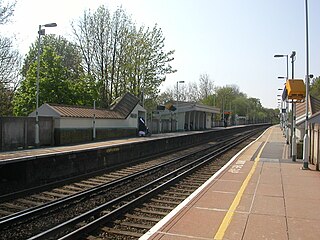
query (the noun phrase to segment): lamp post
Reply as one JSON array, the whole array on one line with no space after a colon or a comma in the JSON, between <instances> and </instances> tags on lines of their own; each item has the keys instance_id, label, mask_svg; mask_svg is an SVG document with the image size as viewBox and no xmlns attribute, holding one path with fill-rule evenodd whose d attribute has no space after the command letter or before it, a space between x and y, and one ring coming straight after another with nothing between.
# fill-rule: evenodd
<instances>
[{"instance_id":1,"label":"lamp post","mask_svg":"<svg viewBox=\"0 0 320 240\"><path fill-rule=\"evenodd\" d=\"M277 96L277 101L280 112L279 110L279 114L280 113L279 115L280 127L282 131L282 109L281 111L282 107L282 101L281 96L279 93ZM282 89L277 89L280 90Z\"/></svg>"},{"instance_id":2,"label":"lamp post","mask_svg":"<svg viewBox=\"0 0 320 240\"><path fill-rule=\"evenodd\" d=\"M93 118L93 141L97 140L96 139L96 117L95 113L96 107L96 102L94 99L93 106L93 111L94 109Z\"/></svg>"},{"instance_id":3,"label":"lamp post","mask_svg":"<svg viewBox=\"0 0 320 240\"><path fill-rule=\"evenodd\" d=\"M292 145L292 161L296 161L297 156L296 139L296 119L296 105L292 98L292 120L291 129L292 129L291 133L292 141L291 139ZM294 51L293 50L291 55L290 55L292 67L292 79L294 79L294 63L296 55L296 52Z\"/></svg>"},{"instance_id":4,"label":"lamp post","mask_svg":"<svg viewBox=\"0 0 320 240\"><path fill-rule=\"evenodd\" d=\"M283 113L282 111L283 107L283 103L282 96L280 95L276 95L281 99L277 99L281 102L278 102L280 106L280 125L282 131L283 129ZM278 91L283 91L283 89L279 88Z\"/></svg>"},{"instance_id":5,"label":"lamp post","mask_svg":"<svg viewBox=\"0 0 320 240\"><path fill-rule=\"evenodd\" d=\"M177 125L176 125L177 127L177 131L179 131L179 126L178 128L179 124L178 126L179 119L178 110L179 94L179 90L178 86L179 88L179 83L183 83L186 81L181 80L183 81L177 81L176 85L177 83L177 98L176 111L177 121Z\"/></svg>"},{"instance_id":6,"label":"lamp post","mask_svg":"<svg viewBox=\"0 0 320 240\"><path fill-rule=\"evenodd\" d=\"M305 13L306 33L306 74L305 78L306 92L306 97L305 104L306 102L305 122L305 131L303 148L303 165L302 169L307 170L305 169L309 169L308 165L309 159L309 139L308 132L309 128L308 123L308 116L309 108L308 110L309 94L309 76L310 78L309 71L309 45L308 26L308 2L309 1L305 0Z\"/></svg>"},{"instance_id":7,"label":"lamp post","mask_svg":"<svg viewBox=\"0 0 320 240\"><path fill-rule=\"evenodd\" d=\"M289 137L288 120L288 104L286 100L286 106L285 123L285 133L287 141L287 144L289 144ZM289 68L288 63L288 55L284 54L277 54L273 56L276 58L280 58L285 57L286 59L286 80L288 80L288 74L289 76L288 69L289 71L288 66ZM289 152L291 153L291 148ZM277 77L280 78L284 78L282 77Z\"/></svg>"},{"instance_id":8,"label":"lamp post","mask_svg":"<svg viewBox=\"0 0 320 240\"><path fill-rule=\"evenodd\" d=\"M38 114L39 100L39 79L40 63L41 39L41 35L45 35L45 29L42 29L42 27L55 27L58 25L55 23L48 23L50 24L39 25L38 36L38 45L37 64L37 69L36 88L36 115L35 134L35 143L38 148L39 144L39 118Z\"/></svg>"}]
</instances>

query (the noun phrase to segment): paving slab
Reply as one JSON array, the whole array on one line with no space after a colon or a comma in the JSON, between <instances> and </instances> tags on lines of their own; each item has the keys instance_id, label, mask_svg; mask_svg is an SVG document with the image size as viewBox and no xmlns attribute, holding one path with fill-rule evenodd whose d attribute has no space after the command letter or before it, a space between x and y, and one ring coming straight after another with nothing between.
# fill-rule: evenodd
<instances>
[{"instance_id":1,"label":"paving slab","mask_svg":"<svg viewBox=\"0 0 320 240\"><path fill-rule=\"evenodd\" d=\"M189 200L185 207L153 228L143 239L237 239L243 240L272 239L278 240L313 239L320 239L320 172L315 170L315 166L309 165L311 170L301 170L302 164L301 159L293 163L288 156L288 146L279 127L275 125L267 131L238 156L234 157L227 168L219 173L217 177L213 177L212 182L203 188L197 196Z\"/></svg>"},{"instance_id":2,"label":"paving slab","mask_svg":"<svg viewBox=\"0 0 320 240\"><path fill-rule=\"evenodd\" d=\"M315 220L299 218L289 218L291 217L287 218L288 228L288 235L290 240L319 240L320 233L319 220Z\"/></svg>"},{"instance_id":3,"label":"paving slab","mask_svg":"<svg viewBox=\"0 0 320 240\"><path fill-rule=\"evenodd\" d=\"M283 216L266 215L254 214L250 214L249 217L244 234L242 239L247 240L269 239L280 240L286 240L288 239L286 223L286 218Z\"/></svg>"}]
</instances>

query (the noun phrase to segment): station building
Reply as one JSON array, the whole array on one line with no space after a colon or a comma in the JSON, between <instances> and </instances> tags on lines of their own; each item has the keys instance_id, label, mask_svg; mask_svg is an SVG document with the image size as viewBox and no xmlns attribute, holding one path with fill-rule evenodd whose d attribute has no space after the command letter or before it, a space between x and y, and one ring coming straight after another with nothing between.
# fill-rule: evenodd
<instances>
[{"instance_id":1,"label":"station building","mask_svg":"<svg viewBox=\"0 0 320 240\"><path fill-rule=\"evenodd\" d=\"M169 103L166 105L170 105L174 106L174 111L169 110L167 107L162 110L158 110L153 112L151 121L149 124L152 129L152 133L157 133L179 131L202 130L209 129L215 126L215 121L216 115L220 115L220 109L202 104L193 102L186 102L180 101L178 102Z\"/></svg>"},{"instance_id":2,"label":"station building","mask_svg":"<svg viewBox=\"0 0 320 240\"><path fill-rule=\"evenodd\" d=\"M146 111L139 103L139 99L131 94L127 92L125 95L115 101L109 109L105 109L76 106L70 106L45 103L38 108L39 117L52 117L54 122L54 145L60 145L91 141L94 137L94 130L95 132L95 139L99 140L122 137L136 136L138 128L138 121L139 117L146 118ZM35 111L28 116L31 117L35 117Z\"/></svg>"}]
</instances>

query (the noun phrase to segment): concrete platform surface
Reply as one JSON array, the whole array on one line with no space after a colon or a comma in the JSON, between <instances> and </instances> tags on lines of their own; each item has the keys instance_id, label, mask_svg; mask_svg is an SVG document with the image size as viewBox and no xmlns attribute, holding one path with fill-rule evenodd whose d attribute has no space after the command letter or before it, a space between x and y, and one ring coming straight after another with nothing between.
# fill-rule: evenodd
<instances>
[{"instance_id":1,"label":"concrete platform surface","mask_svg":"<svg viewBox=\"0 0 320 240\"><path fill-rule=\"evenodd\" d=\"M5 161L17 159L21 159L34 158L34 157L54 155L61 153L67 153L79 151L83 151L95 149L104 148L108 146L116 146L118 145L134 143L146 141L151 141L156 139L165 138L201 133L205 131L191 131L189 132L176 132L170 133L154 134L149 137L130 137L126 138L109 140L78 144L74 145L66 146L61 146L41 148L35 148L26 150L8 151L0 152L0 162Z\"/></svg>"},{"instance_id":2,"label":"concrete platform surface","mask_svg":"<svg viewBox=\"0 0 320 240\"><path fill-rule=\"evenodd\" d=\"M140 239L168 240L179 239L247 239L273 239L277 240L288 239L320 239L320 172L315 170L313 166L309 164L310 170L302 170L302 161L292 162L288 157L288 148L279 126L273 126L267 130L254 142L249 145L233 158L229 163L189 197Z\"/></svg>"}]
</instances>

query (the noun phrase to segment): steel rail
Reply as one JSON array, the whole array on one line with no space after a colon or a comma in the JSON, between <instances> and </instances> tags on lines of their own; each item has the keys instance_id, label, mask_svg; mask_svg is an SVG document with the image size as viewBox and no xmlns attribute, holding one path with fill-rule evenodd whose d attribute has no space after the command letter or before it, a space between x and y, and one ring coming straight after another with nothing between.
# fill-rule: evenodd
<instances>
[{"instance_id":1,"label":"steel rail","mask_svg":"<svg viewBox=\"0 0 320 240\"><path fill-rule=\"evenodd\" d=\"M146 191L147 192L122 205L118 208L91 222L58 239L76 239L94 230L99 226L113 220L118 216L139 204L146 199L153 195L189 174L195 171L209 161L225 152L254 135L257 131L254 131L249 134L227 144L218 149L213 152L201 157L196 160L185 165L161 177L122 196L112 200L98 207L57 226L53 228L36 235L29 239L41 239L56 238L58 234L73 226L90 218L95 216L99 216L102 211L122 202L131 197L135 196L141 192ZM158 186L154 187L155 184L159 184L169 177L173 177ZM152 187L154 188L151 190L147 190Z\"/></svg>"},{"instance_id":2,"label":"steel rail","mask_svg":"<svg viewBox=\"0 0 320 240\"><path fill-rule=\"evenodd\" d=\"M12 225L18 222L22 222L36 215L44 215L51 211L60 207L66 205L70 204L75 201L79 201L81 199L88 199L92 195L105 190L121 184L153 171L158 171L168 166L205 150L213 147L217 147L224 144L229 141L231 141L239 136L231 136L230 138L213 146L209 146L208 148L197 151L191 154L187 154L162 163L156 165L146 169L129 175L112 181L83 191L51 202L15 213L2 218L0 218L0 230L7 226Z\"/></svg>"}]
</instances>

